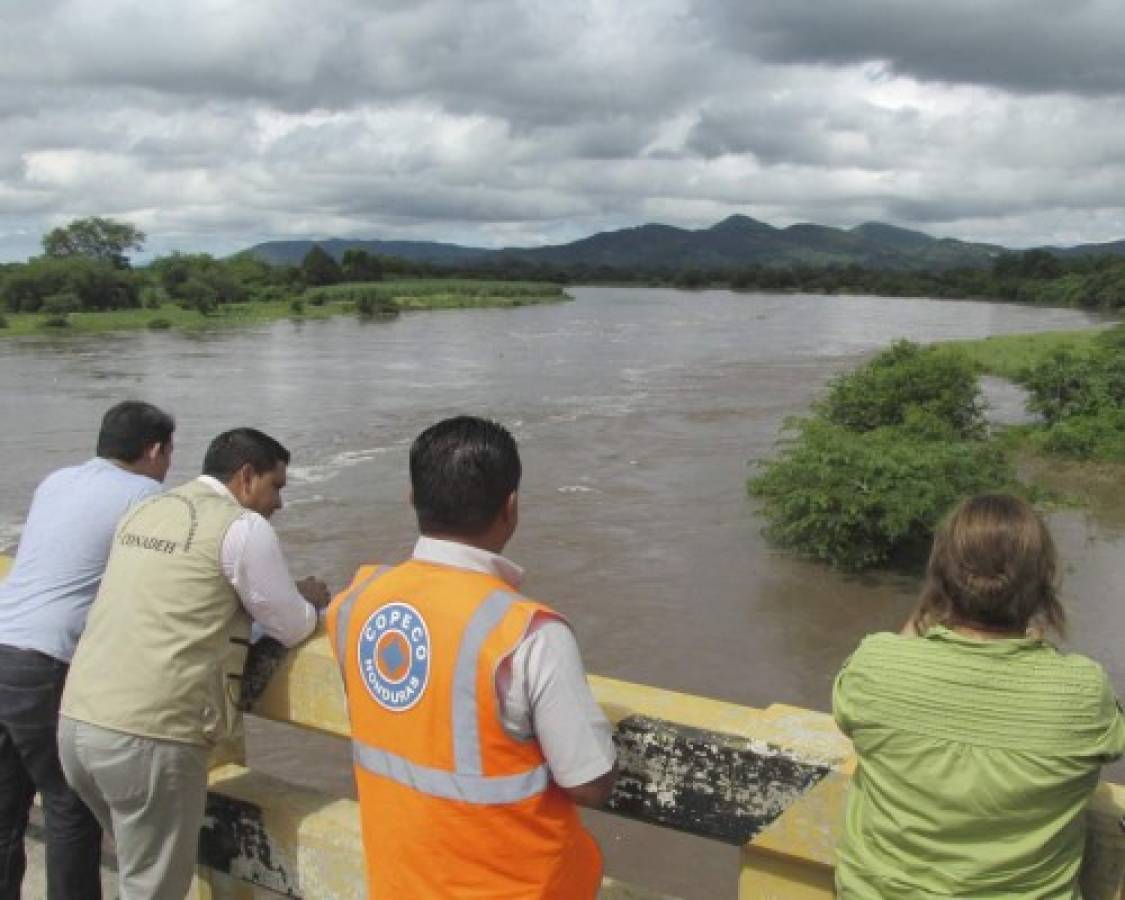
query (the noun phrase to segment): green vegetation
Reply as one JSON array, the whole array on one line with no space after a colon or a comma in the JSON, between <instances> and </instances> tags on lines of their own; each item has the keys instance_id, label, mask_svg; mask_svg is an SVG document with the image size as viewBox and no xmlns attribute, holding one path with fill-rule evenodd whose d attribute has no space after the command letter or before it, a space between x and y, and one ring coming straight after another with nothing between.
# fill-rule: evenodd
<instances>
[{"instance_id":1,"label":"green vegetation","mask_svg":"<svg viewBox=\"0 0 1125 900\"><path fill-rule=\"evenodd\" d=\"M79 257L106 263L118 269L129 269L126 251L142 249L146 235L131 224L103 218L94 217L74 220L66 226L54 229L42 238L45 257L66 258Z\"/></svg>"},{"instance_id":2,"label":"green vegetation","mask_svg":"<svg viewBox=\"0 0 1125 900\"><path fill-rule=\"evenodd\" d=\"M981 439L985 432L982 405L973 365L966 357L901 341L853 373L835 379L814 417L786 423L793 438L783 445L778 457L760 464L762 471L748 482L750 494L762 498L768 536L782 546L840 568L856 571L903 560L926 546L939 519L957 498L968 493L1014 486L1014 471L1001 447Z\"/></svg>"},{"instance_id":3,"label":"green vegetation","mask_svg":"<svg viewBox=\"0 0 1125 900\"><path fill-rule=\"evenodd\" d=\"M146 328L157 330L172 328L180 330L198 330L221 327L261 324L288 317L291 313L288 300L263 302L229 304L205 316L196 311L171 304L161 305L158 309L144 308L98 312L78 312L67 315L67 333L90 334ZM3 336L26 336L61 330L48 328L45 324L46 316L34 314L13 314L8 317L9 326ZM304 318L324 318L354 311L343 303L330 306L307 309Z\"/></svg>"},{"instance_id":4,"label":"green vegetation","mask_svg":"<svg viewBox=\"0 0 1125 900\"><path fill-rule=\"evenodd\" d=\"M1028 390L1027 409L1038 418L1037 424L1012 430L1006 441L1017 449L1084 461L1125 462L1125 324L1107 330L1016 335L942 345L939 351L966 355L980 371L1010 379Z\"/></svg>"},{"instance_id":5,"label":"green vegetation","mask_svg":"<svg viewBox=\"0 0 1125 900\"><path fill-rule=\"evenodd\" d=\"M862 433L888 426L900 426L923 412L948 426L958 439L979 438L983 433L984 420L976 374L967 360L950 353L938 353L906 341L900 341L855 372L835 380L819 410L827 421L853 432Z\"/></svg>"},{"instance_id":6,"label":"green vegetation","mask_svg":"<svg viewBox=\"0 0 1125 900\"><path fill-rule=\"evenodd\" d=\"M377 307L398 310L506 306L515 306L554 301L567 298L561 286L536 282L521 282L448 278L405 279L361 285L343 284L309 290L309 296L358 303L361 298L368 298Z\"/></svg>"},{"instance_id":7,"label":"green vegetation","mask_svg":"<svg viewBox=\"0 0 1125 900\"><path fill-rule=\"evenodd\" d=\"M893 426L857 433L816 418L795 422L796 439L783 449L781 457L765 464L763 473L750 480L750 492L764 500L763 512L767 520L767 536L780 545L846 570L857 571L900 561L926 548L938 520L961 495L1011 485L1015 475L1001 450L985 442L947 440Z\"/></svg>"},{"instance_id":8,"label":"green vegetation","mask_svg":"<svg viewBox=\"0 0 1125 900\"><path fill-rule=\"evenodd\" d=\"M748 266L706 269L698 267L635 267L578 263L567 265L537 264L517 259L502 259L476 266L473 274L527 280L546 280L576 284L639 284L687 289L731 289L736 291L781 293L850 294L948 299L974 299L1091 309L1116 310L1125 308L1125 259L1114 255L1058 257L1042 249L1018 254L1001 254L992 260L991 268L973 267L927 270L867 267L854 263L845 265L801 263L782 265L755 263Z\"/></svg>"},{"instance_id":9,"label":"green vegetation","mask_svg":"<svg viewBox=\"0 0 1125 900\"><path fill-rule=\"evenodd\" d=\"M43 236L44 254L23 264L0 265L0 307L10 314L0 327L6 337L51 332L85 333L136 328L197 328L270 321L281 317L320 318L349 311L364 316L397 314L400 310L458 308L474 306L512 306L567 298L560 285L461 278L399 278L383 282L384 272L401 272L407 266L357 250L348 250L339 263L317 245L306 254L300 266L272 266L246 253L222 260L206 254L171 253L138 270L131 267L125 252L142 248L146 236L130 224L97 218L76 220Z\"/></svg>"},{"instance_id":10,"label":"green vegetation","mask_svg":"<svg viewBox=\"0 0 1125 900\"><path fill-rule=\"evenodd\" d=\"M1047 358L1057 351L1062 350L1084 353L1090 349L1099 334L1096 330L1086 329L1079 331L1064 331L993 336L978 340L950 341L937 345L940 351L954 353L968 358L980 372L1016 381L1023 371Z\"/></svg>"},{"instance_id":11,"label":"green vegetation","mask_svg":"<svg viewBox=\"0 0 1125 900\"><path fill-rule=\"evenodd\" d=\"M1125 324L1110 329L1004 336L921 348L908 342L897 343L854 372L836 378L810 418L787 422L788 438L775 459L765 461L747 486L751 494L762 498L768 536L783 547L847 570L859 570L904 560L928 545L935 523L960 496L986 490L1025 490L1015 483L1014 458L1023 473L1068 497L1091 492L1090 484L1120 484L1125 454ZM1016 381L1028 391L1027 406L1038 422L987 436L977 378L983 372ZM1050 474L1064 468L1065 483L1054 484ZM1086 477L1073 464L1077 462L1087 466Z\"/></svg>"}]
</instances>

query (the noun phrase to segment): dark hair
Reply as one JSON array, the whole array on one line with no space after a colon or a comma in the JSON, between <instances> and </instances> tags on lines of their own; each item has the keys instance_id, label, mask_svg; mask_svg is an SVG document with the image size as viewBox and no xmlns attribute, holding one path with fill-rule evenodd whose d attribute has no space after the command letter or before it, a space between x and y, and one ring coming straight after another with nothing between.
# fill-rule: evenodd
<instances>
[{"instance_id":1,"label":"dark hair","mask_svg":"<svg viewBox=\"0 0 1125 900\"><path fill-rule=\"evenodd\" d=\"M249 462L256 474L261 475L271 471L280 463L289 464L291 454L283 445L265 433L252 428L237 428L223 433L214 438L206 452L203 464L203 474L213 477L224 483L228 482L239 469Z\"/></svg>"},{"instance_id":2,"label":"dark hair","mask_svg":"<svg viewBox=\"0 0 1125 900\"><path fill-rule=\"evenodd\" d=\"M1057 553L1049 531L1034 509L1027 502L1008 494L987 494L967 498L950 514L937 531L927 569L927 578L915 618L915 628L920 634L933 624L952 624L956 622L1008 630L1025 630L1030 626L1042 630L1049 627L1062 634L1067 619L1056 593Z\"/></svg>"},{"instance_id":3,"label":"dark hair","mask_svg":"<svg viewBox=\"0 0 1125 900\"><path fill-rule=\"evenodd\" d=\"M522 469L515 439L504 427L492 421L468 416L460 416L441 421L427 429L414 441L410 453L410 472L414 504L420 532L472 536L480 534L493 523L510 495L518 489Z\"/></svg>"},{"instance_id":4,"label":"dark hair","mask_svg":"<svg viewBox=\"0 0 1125 900\"><path fill-rule=\"evenodd\" d=\"M100 457L131 463L137 462L144 454L147 448L155 444L163 445L169 443L175 428L174 418L151 404L139 401L124 401L112 407L104 414L97 440L96 454Z\"/></svg>"}]
</instances>

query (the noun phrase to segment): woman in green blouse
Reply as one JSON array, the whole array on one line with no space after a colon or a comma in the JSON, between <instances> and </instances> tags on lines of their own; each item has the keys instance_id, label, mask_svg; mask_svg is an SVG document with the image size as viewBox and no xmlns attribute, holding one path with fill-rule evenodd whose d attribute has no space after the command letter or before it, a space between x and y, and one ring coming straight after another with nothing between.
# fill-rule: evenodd
<instances>
[{"instance_id":1,"label":"woman in green blouse","mask_svg":"<svg viewBox=\"0 0 1125 900\"><path fill-rule=\"evenodd\" d=\"M839 898L1079 898L1077 880L1084 842L1084 809L1098 782L1100 767L1125 753L1125 719L1103 668L1083 656L1062 653L1042 638L1048 629L1061 634L1066 619L1055 593L1056 554L1050 534L1030 505L1008 495L984 495L965 500L940 527L934 542L919 607L902 635L875 633L863 641L836 678L833 702L837 723L854 742L858 764L850 792L836 875Z\"/></svg>"}]
</instances>

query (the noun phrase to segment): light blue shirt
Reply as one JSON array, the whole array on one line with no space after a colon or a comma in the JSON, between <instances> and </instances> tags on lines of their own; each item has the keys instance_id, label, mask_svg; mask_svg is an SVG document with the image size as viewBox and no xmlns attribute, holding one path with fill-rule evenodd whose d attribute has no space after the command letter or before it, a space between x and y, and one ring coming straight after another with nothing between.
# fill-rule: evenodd
<instances>
[{"instance_id":1,"label":"light blue shirt","mask_svg":"<svg viewBox=\"0 0 1125 900\"><path fill-rule=\"evenodd\" d=\"M148 477L132 473L103 458L96 457L81 465L60 469L46 477L36 489L11 571L0 585L0 644L35 650L65 662L71 660L105 569L117 521L132 504L161 490L161 484Z\"/></svg>"}]
</instances>

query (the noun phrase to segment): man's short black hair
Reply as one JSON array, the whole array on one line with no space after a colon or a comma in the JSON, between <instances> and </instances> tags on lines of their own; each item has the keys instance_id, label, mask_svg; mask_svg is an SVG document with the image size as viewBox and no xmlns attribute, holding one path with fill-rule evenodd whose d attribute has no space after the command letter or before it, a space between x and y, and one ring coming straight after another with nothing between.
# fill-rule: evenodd
<instances>
[{"instance_id":1,"label":"man's short black hair","mask_svg":"<svg viewBox=\"0 0 1125 900\"><path fill-rule=\"evenodd\" d=\"M469 416L461 416L441 421L424 431L413 443L410 453L410 471L414 505L422 534L448 534L462 536L475 536L485 531L497 518L509 496L518 489L522 468L515 440L507 430L496 422Z\"/></svg>"},{"instance_id":2,"label":"man's short black hair","mask_svg":"<svg viewBox=\"0 0 1125 900\"><path fill-rule=\"evenodd\" d=\"M153 405L139 401L124 401L110 408L103 417L97 441L96 454L100 457L116 460L126 463L134 463L141 459L146 449L154 444L165 445L170 441L175 428L174 418Z\"/></svg>"},{"instance_id":3,"label":"man's short black hair","mask_svg":"<svg viewBox=\"0 0 1125 900\"><path fill-rule=\"evenodd\" d=\"M203 473L225 483L229 482L236 472L249 462L257 475L263 475L273 470L279 462L287 465L290 460L290 452L275 439L260 431L252 428L238 428L223 433L214 438L206 452L203 464Z\"/></svg>"}]
</instances>

